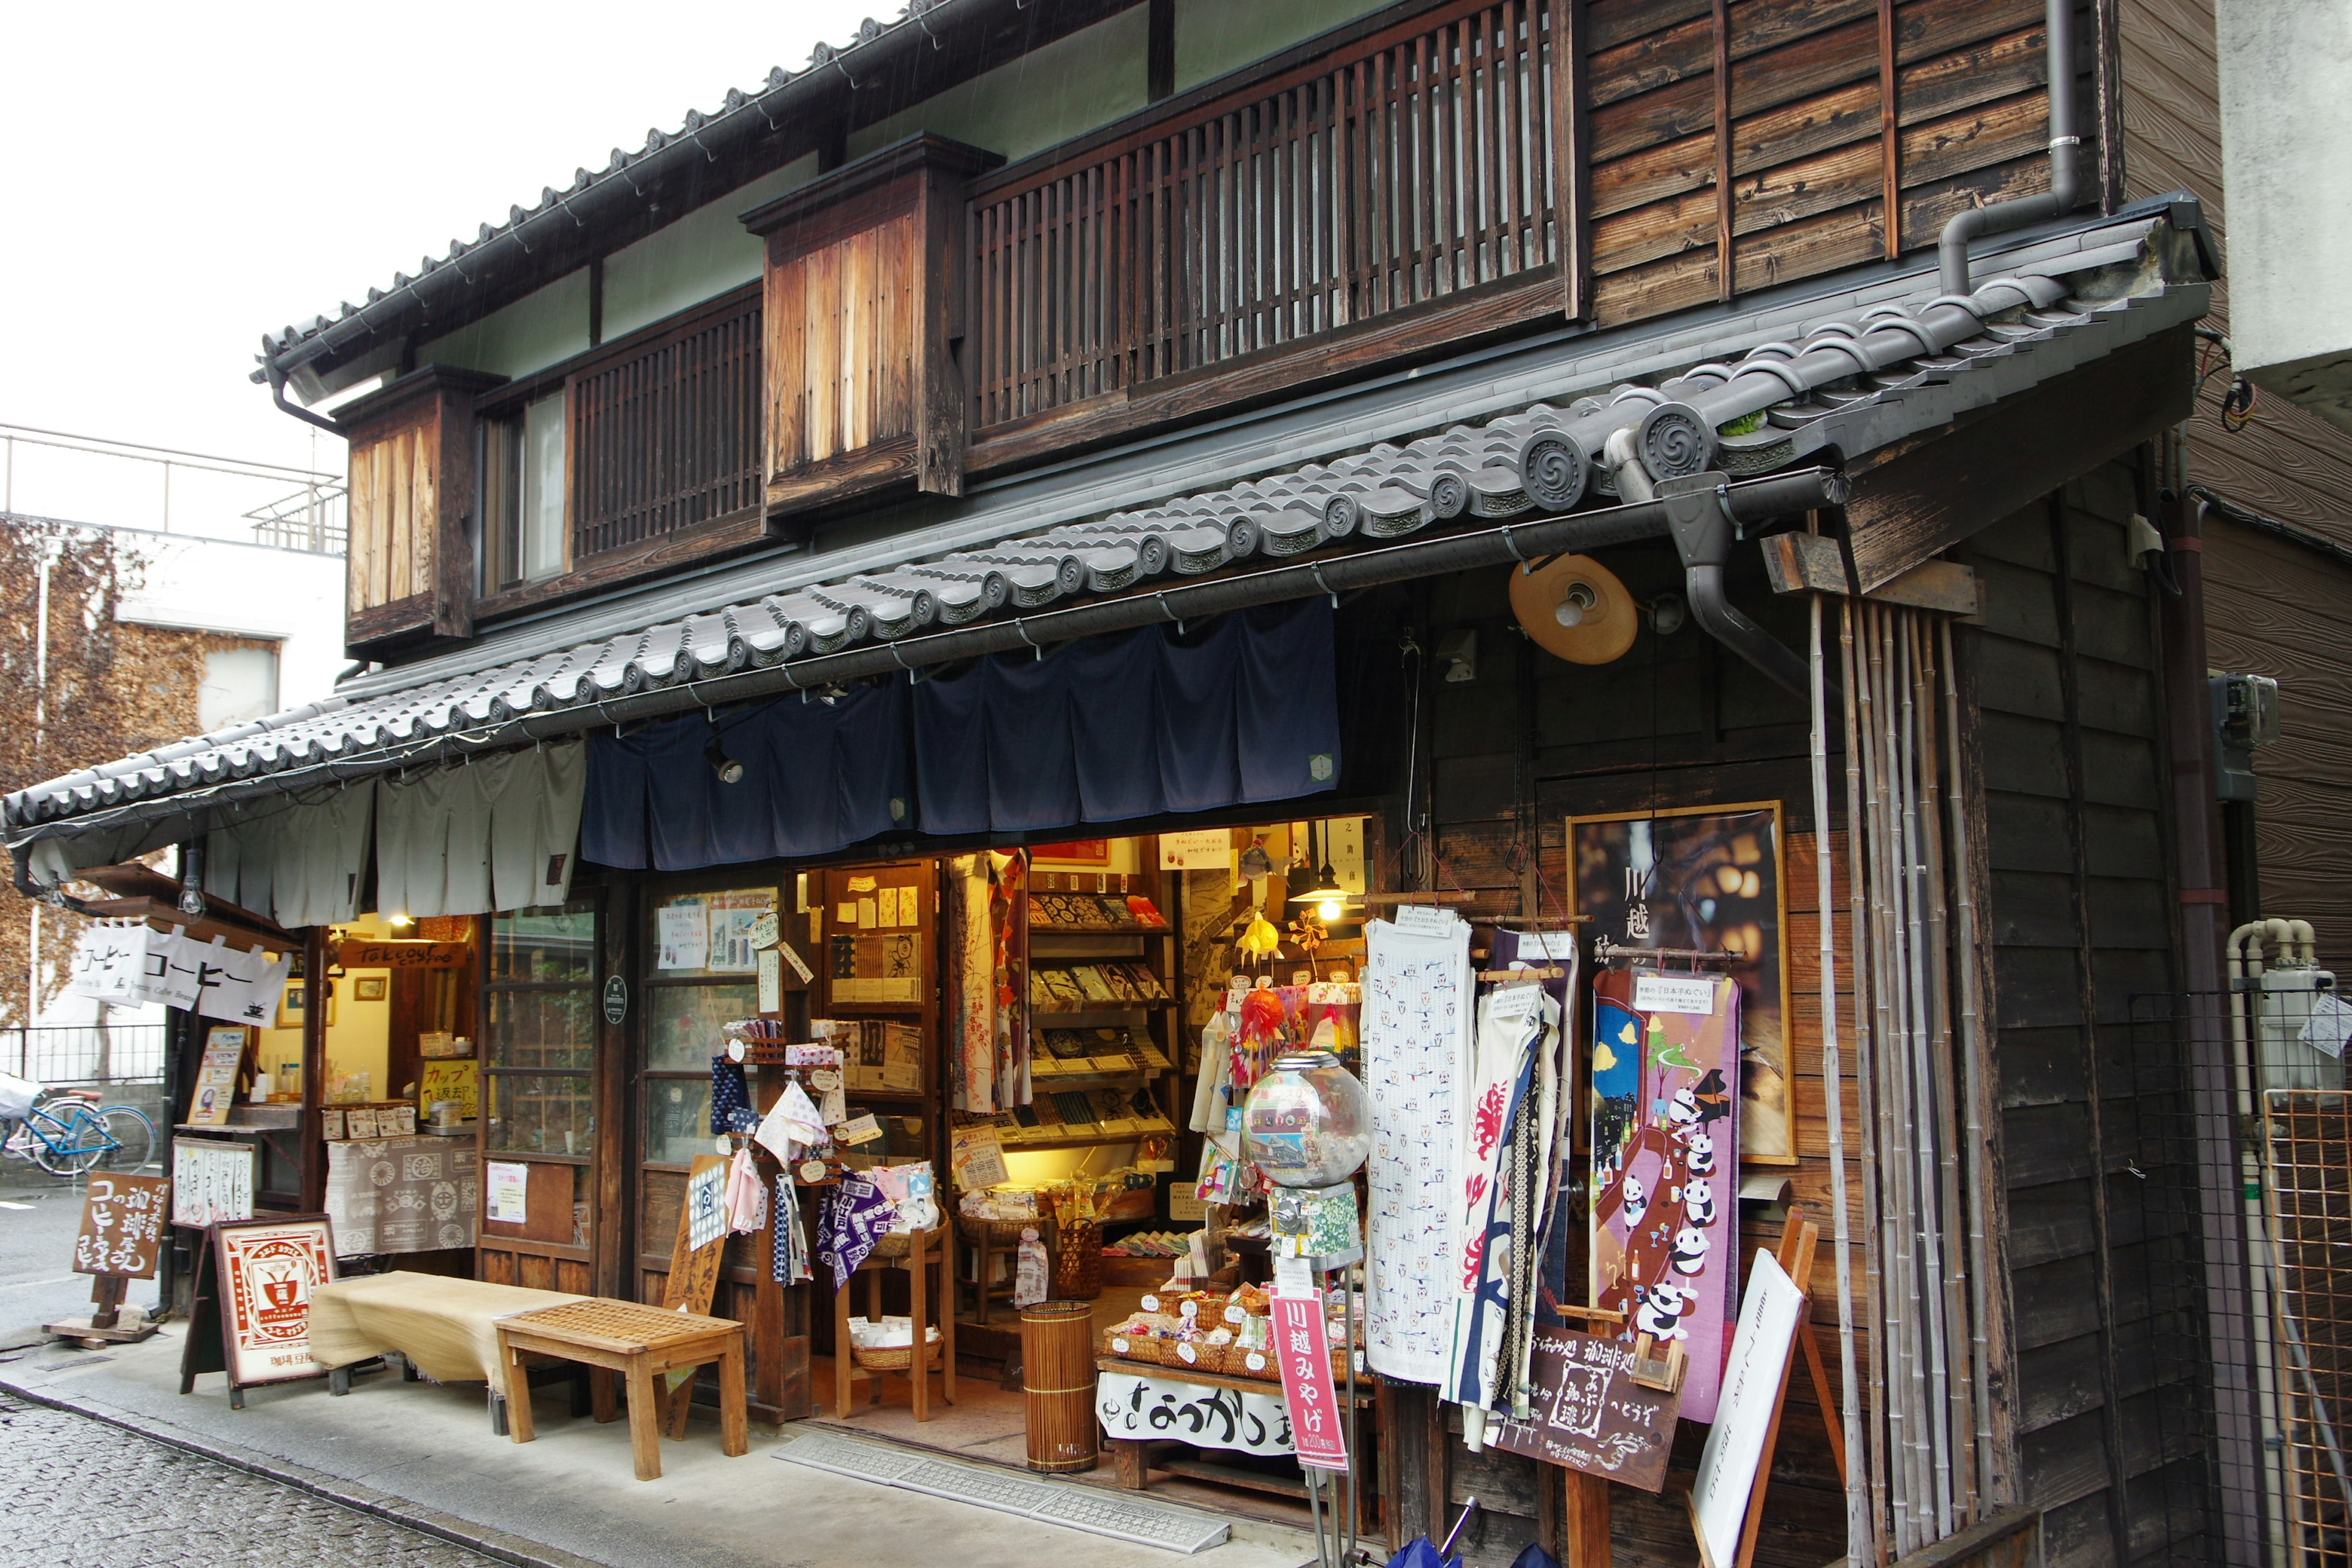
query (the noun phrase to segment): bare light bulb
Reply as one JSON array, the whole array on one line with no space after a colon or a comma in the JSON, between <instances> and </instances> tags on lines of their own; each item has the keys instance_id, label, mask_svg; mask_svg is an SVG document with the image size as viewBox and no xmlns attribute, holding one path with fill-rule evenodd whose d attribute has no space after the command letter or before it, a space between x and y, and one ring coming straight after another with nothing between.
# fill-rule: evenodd
<instances>
[{"instance_id":1,"label":"bare light bulb","mask_svg":"<svg viewBox=\"0 0 2352 1568\"><path fill-rule=\"evenodd\" d=\"M1327 923L1338 921L1343 913L1343 905L1339 900L1325 900L1317 905L1316 913L1320 920Z\"/></svg>"},{"instance_id":2,"label":"bare light bulb","mask_svg":"<svg viewBox=\"0 0 2352 1568\"><path fill-rule=\"evenodd\" d=\"M1554 611L1554 618L1562 627L1573 627L1580 625L1585 616L1598 604L1598 596L1590 585L1580 581L1570 584Z\"/></svg>"}]
</instances>

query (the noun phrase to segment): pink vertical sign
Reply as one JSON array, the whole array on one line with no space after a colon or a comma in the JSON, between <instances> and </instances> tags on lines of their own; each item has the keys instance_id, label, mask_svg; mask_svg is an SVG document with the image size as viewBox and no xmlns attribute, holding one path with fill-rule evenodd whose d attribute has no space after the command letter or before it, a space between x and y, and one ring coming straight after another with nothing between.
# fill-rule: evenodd
<instances>
[{"instance_id":1,"label":"pink vertical sign","mask_svg":"<svg viewBox=\"0 0 2352 1568\"><path fill-rule=\"evenodd\" d=\"M1298 1464L1344 1472L1349 1468L1349 1458L1334 1386L1324 1302L1318 1295L1307 1297L1276 1296L1270 1303L1281 1381Z\"/></svg>"}]
</instances>

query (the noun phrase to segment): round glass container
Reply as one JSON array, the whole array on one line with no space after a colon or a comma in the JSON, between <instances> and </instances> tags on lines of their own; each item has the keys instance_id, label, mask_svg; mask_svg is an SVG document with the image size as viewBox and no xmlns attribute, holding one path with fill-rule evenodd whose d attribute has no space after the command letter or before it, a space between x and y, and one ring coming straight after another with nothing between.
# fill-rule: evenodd
<instances>
[{"instance_id":1,"label":"round glass container","mask_svg":"<svg viewBox=\"0 0 2352 1568\"><path fill-rule=\"evenodd\" d=\"M1294 1187L1327 1187L1346 1180L1366 1162L1371 1144L1369 1096L1360 1082L1329 1052L1312 1051L1283 1056L1251 1090L1244 1107L1243 1144L1244 1156L1258 1165L1275 1184Z\"/></svg>"}]
</instances>

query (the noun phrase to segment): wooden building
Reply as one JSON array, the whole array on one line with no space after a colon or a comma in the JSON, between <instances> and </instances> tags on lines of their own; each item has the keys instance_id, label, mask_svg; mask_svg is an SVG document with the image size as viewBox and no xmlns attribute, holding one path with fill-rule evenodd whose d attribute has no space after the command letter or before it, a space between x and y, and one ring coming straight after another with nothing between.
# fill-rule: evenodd
<instances>
[{"instance_id":1,"label":"wooden building","mask_svg":"<svg viewBox=\"0 0 2352 1568\"><path fill-rule=\"evenodd\" d=\"M351 677L334 700L9 795L10 847L54 876L176 841L207 846L201 888L271 913L250 872L289 837L351 846L325 895L302 867L314 985L365 916L467 921L461 979L410 1004L420 1032L484 1036L485 1154L559 1173L563 1204L489 1227L457 1268L613 1296L658 1292L676 1227L709 1028L754 1000L739 969L665 961L663 910L772 912L822 942L834 912L901 886L933 895L884 927L933 955L904 995L827 966L806 1005L919 1028L921 1082L866 1092L900 1155L942 1162L950 1100L938 907L963 855L1119 836L1361 818L1372 890L1437 895L1506 928L1572 897L1571 821L1754 805L1774 812L1785 975L1755 1058L1788 1134L1748 1168L1736 1253L1769 1244L1791 1199L1830 1233L1805 1283L1838 1409L1792 1393L1754 1554L1790 1565L2038 1534L2048 1562L2252 1561L2269 1533L2237 1349L2153 1278L2229 1284L2210 1210L2154 1219L2119 1195L2193 1096L2124 1086L2143 1012L2213 975L2222 870L2206 857L2205 625L2160 586L2198 563L2191 476L2243 510L2316 529L2326 467L2296 426L2255 427L2275 457L2234 468L2205 418L2197 347L2221 269L2210 166L2210 86L2187 6L2026 0L932 0L541 199L363 303L270 336L259 373L289 408L373 383L329 421L352 440ZM1706 1429L1685 1423L1664 1495L1571 1487L1558 1469L1461 1443L1458 1414L1422 1385L1382 1388L1377 1466L1388 1538L1435 1531L1475 1493L1470 1559L1499 1565L1536 1537L1573 1564L1697 1560L1680 1499ZM2277 646L2251 600L2321 623L2340 613L2271 583L2302 547L2205 519L2214 646L2234 668ZM823 1318L740 1256L721 1304L756 1324L764 1413L803 1415ZM1543 651L1515 584L1588 555L1627 627L1613 658L1584 664ZM2279 775L2277 823L2336 826L2326 780ZM419 847L420 792L440 788L466 835ZM1186 926L1185 888L1138 858L1126 875ZM303 1093L320 1112L325 1026L311 1006ZM1963 213L1985 236L1942 259L1937 238ZM2052 115L2050 24L2074 38ZM1179 985L1201 980L1188 942L1156 961ZM324 1148L282 1197L319 1202ZM1182 1015L1151 1025L1181 1074Z\"/></svg>"}]
</instances>

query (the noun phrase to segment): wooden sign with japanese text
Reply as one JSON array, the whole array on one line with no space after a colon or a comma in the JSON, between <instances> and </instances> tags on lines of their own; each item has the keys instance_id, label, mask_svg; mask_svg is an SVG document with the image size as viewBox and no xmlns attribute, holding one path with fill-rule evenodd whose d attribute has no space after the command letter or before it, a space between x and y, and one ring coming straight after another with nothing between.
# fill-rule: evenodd
<instances>
[{"instance_id":1,"label":"wooden sign with japanese text","mask_svg":"<svg viewBox=\"0 0 2352 1568\"><path fill-rule=\"evenodd\" d=\"M1486 1441L1502 1449L1656 1493L1663 1488L1681 1400L1679 1391L1666 1392L1633 1382L1634 1342L1602 1334L1546 1329L1538 1332L1530 1363L1532 1418L1527 1421L1489 1419Z\"/></svg>"},{"instance_id":2,"label":"wooden sign with japanese text","mask_svg":"<svg viewBox=\"0 0 2352 1568\"><path fill-rule=\"evenodd\" d=\"M465 942L349 939L339 943L334 961L346 969L382 969L406 970L460 967L470 960L472 949Z\"/></svg>"},{"instance_id":3,"label":"wooden sign with japanese text","mask_svg":"<svg viewBox=\"0 0 2352 1568\"><path fill-rule=\"evenodd\" d=\"M89 1177L80 1230L76 1240L71 1271L89 1275L119 1275L128 1279L152 1279L157 1270L172 1184L166 1177L94 1173Z\"/></svg>"}]
</instances>

